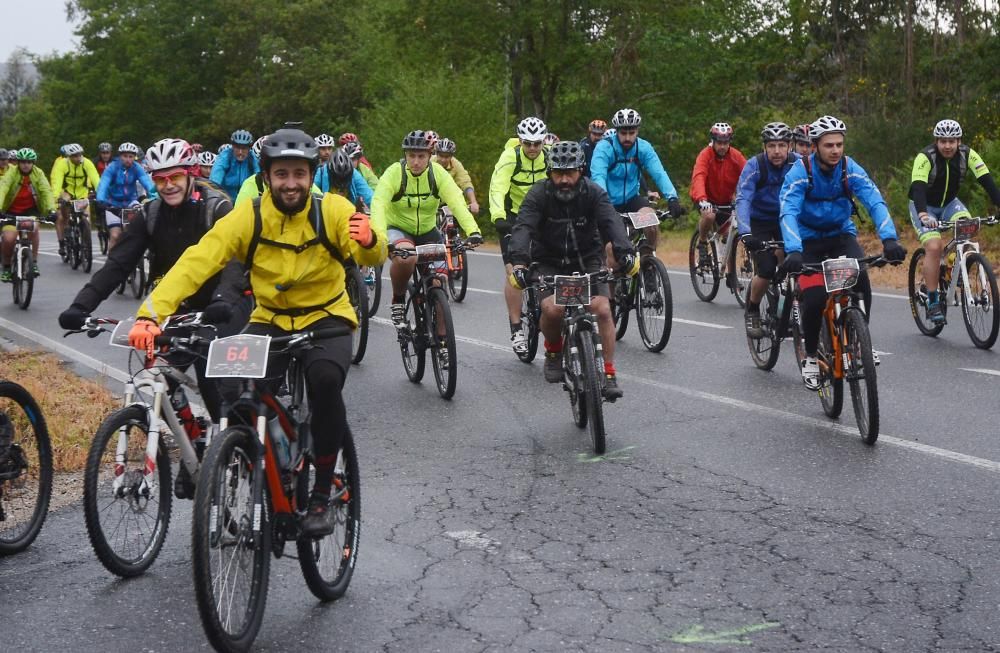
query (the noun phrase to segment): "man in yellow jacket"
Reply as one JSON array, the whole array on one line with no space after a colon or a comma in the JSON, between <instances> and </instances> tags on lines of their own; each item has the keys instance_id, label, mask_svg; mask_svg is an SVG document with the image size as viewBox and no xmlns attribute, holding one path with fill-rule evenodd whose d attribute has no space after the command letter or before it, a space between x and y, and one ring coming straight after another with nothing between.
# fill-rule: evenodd
<instances>
[{"instance_id":1,"label":"man in yellow jacket","mask_svg":"<svg viewBox=\"0 0 1000 653\"><path fill-rule=\"evenodd\" d=\"M459 159L454 156L457 147L455 142L448 138L444 138L436 143L434 156L430 160L441 165L452 177L464 194L470 211L473 215L478 214L480 208L476 198L475 191L471 178L465 167Z\"/></svg>"},{"instance_id":2,"label":"man in yellow jacket","mask_svg":"<svg viewBox=\"0 0 1000 653\"><path fill-rule=\"evenodd\" d=\"M261 163L267 188L259 199L238 204L196 244L187 250L140 307L129 344L151 355L160 324L181 302L234 258L245 260L257 304L244 333L277 336L341 325L356 327L356 316L345 289L344 261L351 258L359 265L378 265L385 261L386 238L343 197L328 194L319 199L309 192L318 162L318 148L313 138L301 130L287 126L264 138ZM337 455L349 430L342 390L351 360L351 337L347 335L323 340L322 346L309 349L302 355L311 410L311 427L314 438L315 482L301 529L304 537L320 537L333 532L334 511L330 510L330 492ZM282 379L287 359L274 358L267 376Z\"/></svg>"},{"instance_id":3,"label":"man in yellow jacket","mask_svg":"<svg viewBox=\"0 0 1000 653\"><path fill-rule=\"evenodd\" d=\"M60 157L54 165L51 174L51 187L59 202L59 212L56 223L57 237L61 256L64 252L63 236L70 214L70 204L71 200L88 199L91 193L96 193L100 180L95 164L84 156L84 149L80 144L72 143L63 147L64 157ZM88 218L86 234L90 235L90 222Z\"/></svg>"}]
</instances>

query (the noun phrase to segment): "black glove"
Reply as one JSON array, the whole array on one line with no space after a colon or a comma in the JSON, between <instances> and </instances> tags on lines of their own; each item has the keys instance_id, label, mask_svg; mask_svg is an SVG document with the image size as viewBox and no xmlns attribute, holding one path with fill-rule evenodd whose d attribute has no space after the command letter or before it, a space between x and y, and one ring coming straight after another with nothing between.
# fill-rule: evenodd
<instances>
[{"instance_id":1,"label":"black glove","mask_svg":"<svg viewBox=\"0 0 1000 653\"><path fill-rule=\"evenodd\" d=\"M751 234L745 234L740 237L747 250L756 252L764 247L761 239Z\"/></svg>"},{"instance_id":2,"label":"black glove","mask_svg":"<svg viewBox=\"0 0 1000 653\"><path fill-rule=\"evenodd\" d=\"M217 298L208 304L202 313L202 321L207 324L225 324L231 319L233 312L232 305L228 302Z\"/></svg>"},{"instance_id":3,"label":"black glove","mask_svg":"<svg viewBox=\"0 0 1000 653\"><path fill-rule=\"evenodd\" d=\"M471 247L476 247L483 244L483 239L482 235L478 232L474 232L468 236L466 243Z\"/></svg>"},{"instance_id":4,"label":"black glove","mask_svg":"<svg viewBox=\"0 0 1000 653\"><path fill-rule=\"evenodd\" d=\"M59 315L59 324L61 328L68 330L80 330L84 325L86 319L90 317L89 313L76 305L72 305Z\"/></svg>"},{"instance_id":5,"label":"black glove","mask_svg":"<svg viewBox=\"0 0 1000 653\"><path fill-rule=\"evenodd\" d=\"M905 258L908 251L898 243L896 239L889 238L883 241L883 257L890 262L902 262Z\"/></svg>"},{"instance_id":6,"label":"black glove","mask_svg":"<svg viewBox=\"0 0 1000 653\"><path fill-rule=\"evenodd\" d=\"M787 254L782 267L787 273L796 273L801 272L803 265L803 258L801 252L796 251Z\"/></svg>"},{"instance_id":7,"label":"black glove","mask_svg":"<svg viewBox=\"0 0 1000 653\"><path fill-rule=\"evenodd\" d=\"M510 223L504 218L501 218L493 222L496 231L498 235L502 236L510 233L511 227Z\"/></svg>"},{"instance_id":8,"label":"black glove","mask_svg":"<svg viewBox=\"0 0 1000 653\"><path fill-rule=\"evenodd\" d=\"M677 219L685 215L687 211L681 204L677 196L672 198L668 199L667 203L669 212L672 218Z\"/></svg>"}]
</instances>

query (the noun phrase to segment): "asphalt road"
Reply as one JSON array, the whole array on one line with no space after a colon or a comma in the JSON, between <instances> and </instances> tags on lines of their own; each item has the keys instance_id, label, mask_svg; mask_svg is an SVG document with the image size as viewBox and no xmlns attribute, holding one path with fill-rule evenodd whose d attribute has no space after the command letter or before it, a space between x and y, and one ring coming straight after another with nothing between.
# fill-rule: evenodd
<instances>
[{"instance_id":1,"label":"asphalt road","mask_svg":"<svg viewBox=\"0 0 1000 653\"><path fill-rule=\"evenodd\" d=\"M606 408L608 455L593 457L586 435L572 424L564 391L542 381L540 361L525 366L509 350L498 257L480 253L471 257L471 292L453 311L459 339L459 387L453 402L438 398L430 371L420 386L406 381L390 326L373 323L367 357L351 371L346 394L362 467L363 527L358 565L346 597L322 606L309 594L293 559L274 562L268 604L256 651L437 651L907 651L1000 649L1000 548L1000 428L997 424L1000 356L973 348L959 321L933 341L917 333L904 298L878 295L872 322L875 347L883 353L879 379L883 436L873 448L856 436L849 402L839 422L826 419L816 396L802 387L788 343L773 373L760 372L751 363L742 330L742 312L724 289L711 305L696 300L686 273L671 274L676 318L670 343L662 354L646 353L633 326L619 344L617 362L625 398ZM178 501L161 557L143 577L123 582L106 572L89 549L79 502L51 514L33 548L0 562L0 649L14 651L127 651L206 650L191 586L188 502ZM62 345L84 374L100 364L124 371L127 353L81 336L63 340L55 319L86 279L59 262L48 239L35 299L27 312L0 300L0 328L18 344ZM121 317L133 311L136 301L114 297L98 313Z\"/></svg>"}]
</instances>

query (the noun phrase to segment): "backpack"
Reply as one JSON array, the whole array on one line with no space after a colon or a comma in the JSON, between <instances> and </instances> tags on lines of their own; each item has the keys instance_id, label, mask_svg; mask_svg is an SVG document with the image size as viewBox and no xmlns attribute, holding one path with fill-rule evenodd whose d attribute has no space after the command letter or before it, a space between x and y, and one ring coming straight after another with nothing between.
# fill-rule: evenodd
<instances>
[{"instance_id":1,"label":"backpack","mask_svg":"<svg viewBox=\"0 0 1000 653\"><path fill-rule=\"evenodd\" d=\"M398 201L404 196L407 185L407 176L405 158L401 158L399 162L401 169L401 178L400 187L392 197L390 201L394 203ZM431 195L436 199L440 199L439 193L434 174L433 165L430 161L427 168L428 174L428 182L430 187Z\"/></svg>"}]
</instances>

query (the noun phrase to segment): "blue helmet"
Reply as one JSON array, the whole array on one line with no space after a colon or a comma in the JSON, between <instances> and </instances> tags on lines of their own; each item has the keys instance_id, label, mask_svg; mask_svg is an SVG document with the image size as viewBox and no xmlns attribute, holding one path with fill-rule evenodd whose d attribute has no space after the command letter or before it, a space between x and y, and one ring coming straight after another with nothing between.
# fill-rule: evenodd
<instances>
[{"instance_id":1,"label":"blue helmet","mask_svg":"<svg viewBox=\"0 0 1000 653\"><path fill-rule=\"evenodd\" d=\"M250 146L253 142L253 136L248 130L242 129L238 129L231 134L231 143L234 145Z\"/></svg>"}]
</instances>

